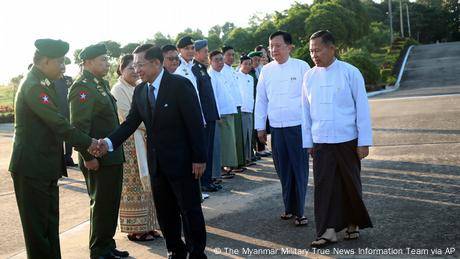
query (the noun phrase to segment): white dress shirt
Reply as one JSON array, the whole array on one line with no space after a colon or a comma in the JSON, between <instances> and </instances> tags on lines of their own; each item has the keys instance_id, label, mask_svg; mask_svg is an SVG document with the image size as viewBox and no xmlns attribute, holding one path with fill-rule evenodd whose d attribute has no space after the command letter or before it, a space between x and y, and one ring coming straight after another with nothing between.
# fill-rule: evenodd
<instances>
[{"instance_id":1,"label":"white dress shirt","mask_svg":"<svg viewBox=\"0 0 460 259\"><path fill-rule=\"evenodd\" d=\"M154 87L154 91L155 99L157 99L162 78L164 74L164 69L162 69L158 76L156 78L152 83L148 83L147 81L147 96L149 93L149 91L151 87ZM113 151L113 145L110 139L106 137L104 139L108 145L108 151L111 152Z\"/></svg>"},{"instance_id":2,"label":"white dress shirt","mask_svg":"<svg viewBox=\"0 0 460 259\"><path fill-rule=\"evenodd\" d=\"M192 68L194 64L193 59L188 62L186 62L179 54L180 64L175 71L174 74L180 75L188 79L193 85L196 91L196 92L200 106L201 111L203 119L204 125L206 125L206 122L204 118L204 114L202 110L200 97L197 84L197 80L195 76L192 71Z\"/></svg>"},{"instance_id":3,"label":"white dress shirt","mask_svg":"<svg viewBox=\"0 0 460 259\"><path fill-rule=\"evenodd\" d=\"M303 147L308 148L312 147L314 143L343 143L358 138L358 146L372 146L372 133L370 111L363 76L357 68L345 62L336 59L332 64L327 67L314 67L305 74L303 81L302 91L303 119L302 123L303 139Z\"/></svg>"},{"instance_id":4,"label":"white dress shirt","mask_svg":"<svg viewBox=\"0 0 460 259\"><path fill-rule=\"evenodd\" d=\"M229 83L223 74L214 70L210 67L208 71L211 78L211 81L216 100L218 109L220 115L237 114L237 110L236 105L232 96L232 90Z\"/></svg>"},{"instance_id":5,"label":"white dress shirt","mask_svg":"<svg viewBox=\"0 0 460 259\"><path fill-rule=\"evenodd\" d=\"M252 76L248 74L244 74L244 73L240 71L237 73L238 83L238 84L242 98L242 103L241 110L242 112L253 113L254 107L254 81Z\"/></svg>"},{"instance_id":6,"label":"white dress shirt","mask_svg":"<svg viewBox=\"0 0 460 259\"><path fill-rule=\"evenodd\" d=\"M180 55L179 54L180 64L175 71L174 74L177 74L187 78L187 80L188 78L195 88L198 95L197 80L195 76L192 71L192 68L194 64L192 59L188 62L184 61L186 60Z\"/></svg>"},{"instance_id":7,"label":"white dress shirt","mask_svg":"<svg viewBox=\"0 0 460 259\"><path fill-rule=\"evenodd\" d=\"M224 64L224 66L221 72L229 83L231 90L231 94L235 102L235 105L238 107L242 106L242 99L240 91L237 80L237 75L235 70L230 66L226 64Z\"/></svg>"},{"instance_id":8,"label":"white dress shirt","mask_svg":"<svg viewBox=\"0 0 460 259\"><path fill-rule=\"evenodd\" d=\"M296 126L301 125L302 119L301 101L302 79L306 71L310 68L308 64L300 59L290 58L285 63L280 64L275 61L269 63L263 67L258 82L255 109L255 128L258 130L265 130L267 115L271 127L280 128Z\"/></svg>"}]
</instances>

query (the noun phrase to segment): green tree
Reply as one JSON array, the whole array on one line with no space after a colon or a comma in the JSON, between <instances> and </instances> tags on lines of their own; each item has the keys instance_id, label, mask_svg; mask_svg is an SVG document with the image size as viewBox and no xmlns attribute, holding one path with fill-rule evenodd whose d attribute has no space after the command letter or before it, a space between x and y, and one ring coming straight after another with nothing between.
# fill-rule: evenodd
<instances>
[{"instance_id":1,"label":"green tree","mask_svg":"<svg viewBox=\"0 0 460 259\"><path fill-rule=\"evenodd\" d=\"M82 49L77 49L73 52L74 62L75 64L79 64L83 62L82 61L79 56L80 52L81 54Z\"/></svg>"},{"instance_id":2,"label":"green tree","mask_svg":"<svg viewBox=\"0 0 460 259\"><path fill-rule=\"evenodd\" d=\"M227 39L229 34L236 26L233 24L235 23L227 22L221 27L222 29L222 37L221 37L223 42L225 42Z\"/></svg>"},{"instance_id":3,"label":"green tree","mask_svg":"<svg viewBox=\"0 0 460 259\"><path fill-rule=\"evenodd\" d=\"M166 45L170 44L175 45L175 44L169 35L166 36L160 32L156 32L158 33L155 33L153 38L152 39L148 39L144 42L147 43L149 43L160 47Z\"/></svg>"},{"instance_id":4,"label":"green tree","mask_svg":"<svg viewBox=\"0 0 460 259\"><path fill-rule=\"evenodd\" d=\"M310 15L310 9L308 4L294 3L289 9L282 12L275 12L274 19L275 26L281 30L289 32L292 36L294 45L300 46L301 41L310 35L305 35L306 31L305 30L305 22L306 18Z\"/></svg>"},{"instance_id":5,"label":"green tree","mask_svg":"<svg viewBox=\"0 0 460 259\"><path fill-rule=\"evenodd\" d=\"M358 40L353 46L365 49L370 52L380 52L383 47L387 46L390 38L390 34L389 27L385 25L381 22L372 22L370 25L370 32L365 36Z\"/></svg>"},{"instance_id":6,"label":"green tree","mask_svg":"<svg viewBox=\"0 0 460 259\"><path fill-rule=\"evenodd\" d=\"M181 32L176 36L175 42L176 42L181 38L185 36L190 36L194 40L204 39L205 38L201 30L198 29L194 30L190 29L192 28L188 28Z\"/></svg>"},{"instance_id":7,"label":"green tree","mask_svg":"<svg viewBox=\"0 0 460 259\"><path fill-rule=\"evenodd\" d=\"M326 2L313 5L311 9L311 14L306 20L306 26L307 36L319 30L329 30L335 37L337 42L337 46L341 47L350 46L353 44L356 39L355 31L358 30L357 27L354 13L335 2Z\"/></svg>"},{"instance_id":8,"label":"green tree","mask_svg":"<svg viewBox=\"0 0 460 259\"><path fill-rule=\"evenodd\" d=\"M341 55L341 59L353 65L358 68L363 75L366 84L376 84L380 79L380 72L378 67L372 62L370 58L370 54L366 51L361 49L350 49L345 53Z\"/></svg>"},{"instance_id":9,"label":"green tree","mask_svg":"<svg viewBox=\"0 0 460 259\"><path fill-rule=\"evenodd\" d=\"M117 42L110 40L105 41L99 42L106 45L107 51L107 55L111 58L116 59L120 57L121 53L121 45Z\"/></svg>"},{"instance_id":10,"label":"green tree","mask_svg":"<svg viewBox=\"0 0 460 259\"><path fill-rule=\"evenodd\" d=\"M127 44L121 48L121 54L123 55L132 54L132 53L136 47L137 47L141 44L137 43L129 43Z\"/></svg>"},{"instance_id":11,"label":"green tree","mask_svg":"<svg viewBox=\"0 0 460 259\"><path fill-rule=\"evenodd\" d=\"M207 38L208 42L208 47L210 51L218 49L223 45L222 40L215 34L209 34Z\"/></svg>"},{"instance_id":12,"label":"green tree","mask_svg":"<svg viewBox=\"0 0 460 259\"><path fill-rule=\"evenodd\" d=\"M252 40L250 49L246 49L246 52L253 50L257 45L261 45L268 46L269 36L278 29L272 20L265 20L259 25L252 35Z\"/></svg>"},{"instance_id":13,"label":"green tree","mask_svg":"<svg viewBox=\"0 0 460 259\"><path fill-rule=\"evenodd\" d=\"M209 29L208 34L207 41L208 39L208 47L210 51L220 48L223 44L221 37L222 31L222 30L221 26L217 25L215 25Z\"/></svg>"},{"instance_id":14,"label":"green tree","mask_svg":"<svg viewBox=\"0 0 460 259\"><path fill-rule=\"evenodd\" d=\"M225 45L229 45L233 47L234 47L237 52L246 52L252 48L253 48L252 44L253 38L252 40L252 35L246 30L243 28L237 27L232 30L229 34L227 39L224 43Z\"/></svg>"}]
</instances>

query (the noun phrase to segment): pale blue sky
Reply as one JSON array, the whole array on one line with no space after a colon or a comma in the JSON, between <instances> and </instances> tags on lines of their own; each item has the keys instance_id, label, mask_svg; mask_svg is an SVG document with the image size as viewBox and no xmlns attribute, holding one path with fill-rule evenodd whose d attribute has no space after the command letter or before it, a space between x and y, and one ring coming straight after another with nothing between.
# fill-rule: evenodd
<instances>
[{"instance_id":1,"label":"pale blue sky","mask_svg":"<svg viewBox=\"0 0 460 259\"><path fill-rule=\"evenodd\" d=\"M238 26L247 26L248 19L255 13L270 13L287 9L295 0L242 0L224 1L218 0L178 1L133 0L129 1L111 0L81 0L77 1L55 0L6 0L0 2L1 11L0 20L0 84L9 82L10 78L24 72L31 61L35 49L33 43L38 38L58 38L70 42L70 50L68 56L71 57L74 50L104 40L113 40L125 44L129 42L135 42L151 38L157 31L165 34L174 35L188 27L201 30L206 34L209 28L217 24L221 25L228 21L234 23ZM72 66L68 68L68 74L75 75L76 68ZM313 0L296 0L300 3L311 2Z\"/></svg>"}]
</instances>

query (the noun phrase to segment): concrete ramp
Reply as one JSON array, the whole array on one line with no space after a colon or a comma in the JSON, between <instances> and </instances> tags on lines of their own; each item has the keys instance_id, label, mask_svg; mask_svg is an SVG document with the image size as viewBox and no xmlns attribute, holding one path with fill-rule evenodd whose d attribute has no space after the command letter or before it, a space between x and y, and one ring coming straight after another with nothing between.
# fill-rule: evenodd
<instances>
[{"instance_id":1,"label":"concrete ramp","mask_svg":"<svg viewBox=\"0 0 460 259\"><path fill-rule=\"evenodd\" d=\"M409 56L400 85L400 90L381 96L384 97L396 97L419 96L445 94L460 94L460 42L452 42L450 43L444 43L424 45L415 46L412 50Z\"/></svg>"}]
</instances>

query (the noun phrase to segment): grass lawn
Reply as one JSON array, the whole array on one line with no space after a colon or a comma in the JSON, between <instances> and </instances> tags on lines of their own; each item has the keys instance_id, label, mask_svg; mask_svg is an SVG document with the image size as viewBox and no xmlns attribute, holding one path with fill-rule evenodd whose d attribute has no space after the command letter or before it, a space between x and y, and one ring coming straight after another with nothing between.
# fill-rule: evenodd
<instances>
[{"instance_id":1,"label":"grass lawn","mask_svg":"<svg viewBox=\"0 0 460 259\"><path fill-rule=\"evenodd\" d=\"M0 106L13 106L14 95L13 88L9 86L1 86L0 84Z\"/></svg>"}]
</instances>

